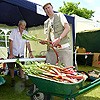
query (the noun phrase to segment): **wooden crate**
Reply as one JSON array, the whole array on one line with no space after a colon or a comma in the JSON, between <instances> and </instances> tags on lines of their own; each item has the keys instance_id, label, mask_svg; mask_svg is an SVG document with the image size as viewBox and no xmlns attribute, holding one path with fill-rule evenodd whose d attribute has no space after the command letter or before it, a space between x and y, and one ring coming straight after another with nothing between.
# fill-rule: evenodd
<instances>
[{"instance_id":1,"label":"wooden crate","mask_svg":"<svg viewBox=\"0 0 100 100\"><path fill-rule=\"evenodd\" d=\"M92 66L96 67L100 67L100 53L94 53L93 59Z\"/></svg>"}]
</instances>

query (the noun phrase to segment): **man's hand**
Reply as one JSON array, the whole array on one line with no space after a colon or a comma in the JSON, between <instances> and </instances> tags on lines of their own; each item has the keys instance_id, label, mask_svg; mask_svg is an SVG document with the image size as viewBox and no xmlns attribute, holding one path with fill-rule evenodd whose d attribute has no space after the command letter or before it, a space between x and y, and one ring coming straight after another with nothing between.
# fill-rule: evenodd
<instances>
[{"instance_id":1,"label":"man's hand","mask_svg":"<svg viewBox=\"0 0 100 100\"><path fill-rule=\"evenodd\" d=\"M34 58L33 54L31 53L33 52L29 52L29 58Z\"/></svg>"},{"instance_id":2,"label":"man's hand","mask_svg":"<svg viewBox=\"0 0 100 100\"><path fill-rule=\"evenodd\" d=\"M10 59L15 58L15 56L11 54L10 54L8 58Z\"/></svg>"},{"instance_id":3,"label":"man's hand","mask_svg":"<svg viewBox=\"0 0 100 100\"><path fill-rule=\"evenodd\" d=\"M58 45L60 42L60 38L58 38L54 39L54 41L52 43L54 47L58 46Z\"/></svg>"},{"instance_id":4,"label":"man's hand","mask_svg":"<svg viewBox=\"0 0 100 100\"><path fill-rule=\"evenodd\" d=\"M42 45L47 44L47 41L45 40L40 40L40 42L38 43L44 44Z\"/></svg>"}]
</instances>

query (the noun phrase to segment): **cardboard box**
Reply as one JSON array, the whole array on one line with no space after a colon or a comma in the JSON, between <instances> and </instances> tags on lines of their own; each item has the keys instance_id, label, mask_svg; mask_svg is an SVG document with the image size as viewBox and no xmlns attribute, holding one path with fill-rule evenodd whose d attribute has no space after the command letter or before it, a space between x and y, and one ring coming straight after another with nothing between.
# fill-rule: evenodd
<instances>
[{"instance_id":1,"label":"cardboard box","mask_svg":"<svg viewBox=\"0 0 100 100\"><path fill-rule=\"evenodd\" d=\"M93 59L92 66L96 67L100 67L100 62L99 64L100 60L100 53L94 53Z\"/></svg>"}]
</instances>

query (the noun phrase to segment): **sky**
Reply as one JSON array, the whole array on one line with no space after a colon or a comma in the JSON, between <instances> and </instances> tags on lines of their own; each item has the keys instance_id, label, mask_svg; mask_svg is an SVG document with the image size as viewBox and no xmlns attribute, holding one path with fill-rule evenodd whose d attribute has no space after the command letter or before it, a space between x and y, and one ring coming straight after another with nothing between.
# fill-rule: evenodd
<instances>
[{"instance_id":1,"label":"sky","mask_svg":"<svg viewBox=\"0 0 100 100\"><path fill-rule=\"evenodd\" d=\"M96 20L100 21L100 5L99 0L30 0L28 1L32 1L41 5L43 5L48 2L51 2L53 6L53 9L56 11L58 11L59 7L63 6L63 1L68 2L72 2L76 3L80 2L80 3L79 7L82 8L86 8L86 9L95 11L94 16L92 19L95 21L98 21Z\"/></svg>"}]
</instances>

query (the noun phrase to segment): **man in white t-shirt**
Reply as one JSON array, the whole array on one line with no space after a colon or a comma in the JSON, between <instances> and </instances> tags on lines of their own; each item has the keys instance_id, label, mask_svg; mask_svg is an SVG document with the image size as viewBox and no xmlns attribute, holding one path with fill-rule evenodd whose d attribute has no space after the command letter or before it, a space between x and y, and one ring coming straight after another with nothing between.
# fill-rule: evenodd
<instances>
[{"instance_id":1,"label":"man in white t-shirt","mask_svg":"<svg viewBox=\"0 0 100 100\"><path fill-rule=\"evenodd\" d=\"M48 16L49 17L44 23L44 33L48 34L47 35L47 40L51 41L56 50L58 54L60 63L64 64L64 66L71 66L73 65L72 61L73 55L72 47L71 49L69 42L68 34L70 30L70 27L68 22L65 16L61 13L54 13L53 9L53 5L52 7L51 3L46 3L43 7L43 8L45 12ZM54 64L55 66L57 59L56 54L54 52L49 46L47 49L47 53L46 58L47 58L46 62L49 63ZM60 48L56 48L59 43L61 46ZM43 41L40 42L43 44Z\"/></svg>"},{"instance_id":2,"label":"man in white t-shirt","mask_svg":"<svg viewBox=\"0 0 100 100\"><path fill-rule=\"evenodd\" d=\"M27 23L23 20L20 20L18 24L18 28L13 29L9 37L9 48L8 57L9 59L16 58L24 58L24 51L25 45L26 45L29 51L30 55L30 57L33 57L29 41L26 40L22 38L22 34L27 34L29 33L25 30L26 24ZM14 77L14 70L15 64L17 65L15 66L19 68L20 76L23 80L25 78L24 75L22 68L17 64L16 63L12 63L8 63L8 67L10 71L11 77L11 82L12 82L11 86L14 86L15 82ZM24 62L21 63L24 64Z\"/></svg>"}]
</instances>

